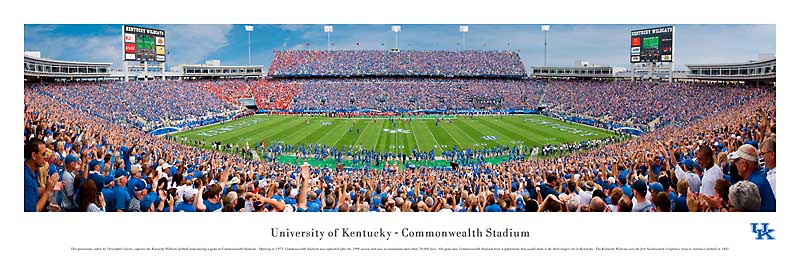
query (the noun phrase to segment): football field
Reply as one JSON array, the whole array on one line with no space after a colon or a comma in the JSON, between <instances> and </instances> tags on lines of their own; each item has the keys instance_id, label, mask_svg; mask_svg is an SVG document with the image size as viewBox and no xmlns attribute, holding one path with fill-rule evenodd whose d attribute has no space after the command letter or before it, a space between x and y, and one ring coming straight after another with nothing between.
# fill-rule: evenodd
<instances>
[{"instance_id":1,"label":"football field","mask_svg":"<svg viewBox=\"0 0 800 279\"><path fill-rule=\"evenodd\" d=\"M208 143L218 141L224 144L232 143L243 146L247 143L252 148L263 140L269 144L273 143L292 144L322 144L337 148L354 146L375 151L410 154L412 149L429 152L433 148L438 156L442 150L452 150L455 145L461 150L468 148L476 149L491 148L497 145L508 146L528 145L533 147L548 144L570 143L614 136L611 132L582 125L564 122L557 119L536 115L480 116L470 117L461 115L440 120L415 118L411 119L367 118L333 118L317 116L255 115L233 121L208 126L175 134L177 138L201 139Z\"/></svg>"}]
</instances>

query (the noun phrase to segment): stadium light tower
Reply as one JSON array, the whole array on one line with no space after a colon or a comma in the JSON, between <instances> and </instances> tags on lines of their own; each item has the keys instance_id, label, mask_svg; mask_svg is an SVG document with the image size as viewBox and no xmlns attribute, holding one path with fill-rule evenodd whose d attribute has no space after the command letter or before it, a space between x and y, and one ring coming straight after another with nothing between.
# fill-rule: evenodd
<instances>
[{"instance_id":1,"label":"stadium light tower","mask_svg":"<svg viewBox=\"0 0 800 279\"><path fill-rule=\"evenodd\" d=\"M542 24L541 29L544 33L544 67L548 66L547 65L547 34L546 36L548 30L550 30L550 26L548 25L543 25Z\"/></svg>"},{"instance_id":2,"label":"stadium light tower","mask_svg":"<svg viewBox=\"0 0 800 279\"><path fill-rule=\"evenodd\" d=\"M246 33L247 31L248 37L248 65L251 65L251 41L250 39L252 31L254 31L254 26L250 25L244 25Z\"/></svg>"},{"instance_id":3,"label":"stadium light tower","mask_svg":"<svg viewBox=\"0 0 800 279\"><path fill-rule=\"evenodd\" d=\"M334 32L333 31L333 26L331 25L328 25L324 26L324 32L327 33L328 44L327 45L327 50L330 51L330 45L331 47L330 38L330 33Z\"/></svg>"},{"instance_id":4,"label":"stadium light tower","mask_svg":"<svg viewBox=\"0 0 800 279\"><path fill-rule=\"evenodd\" d=\"M466 47L466 34L469 30L469 27L467 26L459 26L459 32L463 33L462 34L462 51L465 51Z\"/></svg>"},{"instance_id":5,"label":"stadium light tower","mask_svg":"<svg viewBox=\"0 0 800 279\"><path fill-rule=\"evenodd\" d=\"M395 25L391 27L392 32L396 33L395 34L395 49L399 49L398 46L398 34L401 30L401 26L397 25Z\"/></svg>"}]
</instances>

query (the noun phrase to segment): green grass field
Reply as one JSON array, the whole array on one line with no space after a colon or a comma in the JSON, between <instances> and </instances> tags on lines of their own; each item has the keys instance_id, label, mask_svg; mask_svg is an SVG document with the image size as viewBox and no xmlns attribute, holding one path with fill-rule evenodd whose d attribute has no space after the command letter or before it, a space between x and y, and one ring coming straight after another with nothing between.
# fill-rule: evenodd
<instances>
[{"instance_id":1,"label":"green grass field","mask_svg":"<svg viewBox=\"0 0 800 279\"><path fill-rule=\"evenodd\" d=\"M236 144L244 146L246 142L253 148L264 139L267 143L308 144L317 143L335 147L359 146L368 150L374 149L378 151L410 154L412 149L427 151L435 149L438 156L442 150L451 150L456 145L462 150L468 148L490 148L498 144L510 146L518 145L539 146L547 144L570 143L613 136L610 132L578 124L571 124L552 118L536 115L492 116L473 117L458 116L450 120L440 120L438 127L435 120L431 119L394 120L394 124L390 119L357 119L298 116L268 115L256 115L234 121L213 125L175 134L176 138L203 139L207 144L213 141Z\"/></svg>"}]
</instances>

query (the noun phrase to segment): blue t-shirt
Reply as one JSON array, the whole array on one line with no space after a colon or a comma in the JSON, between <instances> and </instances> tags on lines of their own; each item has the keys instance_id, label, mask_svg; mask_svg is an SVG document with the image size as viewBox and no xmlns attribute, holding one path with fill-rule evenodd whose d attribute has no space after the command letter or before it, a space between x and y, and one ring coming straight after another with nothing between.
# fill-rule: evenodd
<instances>
[{"instance_id":1,"label":"blue t-shirt","mask_svg":"<svg viewBox=\"0 0 800 279\"><path fill-rule=\"evenodd\" d=\"M124 164L125 171L130 172L132 166L130 160L130 153L128 153L129 149L128 147L124 146L122 148L121 146L122 157Z\"/></svg>"},{"instance_id":2,"label":"blue t-shirt","mask_svg":"<svg viewBox=\"0 0 800 279\"><path fill-rule=\"evenodd\" d=\"M106 206L109 210L113 210L114 208L114 189L106 187L104 187L101 191L103 195L106 205Z\"/></svg>"},{"instance_id":3,"label":"blue t-shirt","mask_svg":"<svg viewBox=\"0 0 800 279\"><path fill-rule=\"evenodd\" d=\"M213 212L222 207L221 202L213 203L207 200L204 200L203 203L205 206L206 207L205 212Z\"/></svg>"},{"instance_id":4,"label":"blue t-shirt","mask_svg":"<svg viewBox=\"0 0 800 279\"><path fill-rule=\"evenodd\" d=\"M38 201L38 174L30 169L27 165L24 165L24 212L36 212L36 205Z\"/></svg>"},{"instance_id":5,"label":"blue t-shirt","mask_svg":"<svg viewBox=\"0 0 800 279\"><path fill-rule=\"evenodd\" d=\"M761 168L751 174L747 180L757 185L761 198L761 205L760 212L776 212L776 200L773 192L766 177L766 173Z\"/></svg>"},{"instance_id":6,"label":"blue t-shirt","mask_svg":"<svg viewBox=\"0 0 800 279\"><path fill-rule=\"evenodd\" d=\"M119 210L126 211L131 200L131 196L127 191L126 187L118 185L114 187L114 199L113 197L114 202L114 206L112 209L115 211Z\"/></svg>"},{"instance_id":7,"label":"blue t-shirt","mask_svg":"<svg viewBox=\"0 0 800 279\"><path fill-rule=\"evenodd\" d=\"M320 212L321 206L322 208L320 201L318 200L314 200L307 202L308 212Z\"/></svg>"},{"instance_id":8,"label":"blue t-shirt","mask_svg":"<svg viewBox=\"0 0 800 279\"><path fill-rule=\"evenodd\" d=\"M157 192L153 191L149 193L148 193L145 199L148 199L153 200L154 205L156 205L156 211L157 209L157 205L161 202L160 197L155 193ZM168 211L168 208L167 209Z\"/></svg>"},{"instance_id":9,"label":"blue t-shirt","mask_svg":"<svg viewBox=\"0 0 800 279\"><path fill-rule=\"evenodd\" d=\"M55 173L59 173L60 172L58 168L57 168L55 164L50 164L48 168L48 176L49 176Z\"/></svg>"},{"instance_id":10,"label":"blue t-shirt","mask_svg":"<svg viewBox=\"0 0 800 279\"><path fill-rule=\"evenodd\" d=\"M540 188L541 193L542 197L543 200L547 198L548 195L552 194L557 197L560 193L548 185L541 185Z\"/></svg>"},{"instance_id":11,"label":"blue t-shirt","mask_svg":"<svg viewBox=\"0 0 800 279\"><path fill-rule=\"evenodd\" d=\"M687 212L689 211L686 200L686 196L680 196L676 198L674 212Z\"/></svg>"},{"instance_id":12,"label":"blue t-shirt","mask_svg":"<svg viewBox=\"0 0 800 279\"><path fill-rule=\"evenodd\" d=\"M174 211L175 212L196 212L194 205L186 202L182 202L175 206Z\"/></svg>"},{"instance_id":13,"label":"blue t-shirt","mask_svg":"<svg viewBox=\"0 0 800 279\"><path fill-rule=\"evenodd\" d=\"M143 185L139 188L144 188L144 185L147 183L143 180L132 176L128 179L127 186L127 190L129 194L129 195L133 196L135 191L135 186L139 185Z\"/></svg>"},{"instance_id":14,"label":"blue t-shirt","mask_svg":"<svg viewBox=\"0 0 800 279\"><path fill-rule=\"evenodd\" d=\"M492 205L487 206L484 208L484 212L502 212L502 208L496 204L492 204Z\"/></svg>"},{"instance_id":15,"label":"blue t-shirt","mask_svg":"<svg viewBox=\"0 0 800 279\"><path fill-rule=\"evenodd\" d=\"M102 191L103 187L104 189L105 181L105 177L98 173L92 173L90 172L89 176L88 174L88 179L90 179L94 181L96 188L97 186L97 191Z\"/></svg>"},{"instance_id":16,"label":"blue t-shirt","mask_svg":"<svg viewBox=\"0 0 800 279\"><path fill-rule=\"evenodd\" d=\"M296 199L292 197L286 197L284 200L285 204L294 206L295 208L297 204L297 203Z\"/></svg>"}]
</instances>

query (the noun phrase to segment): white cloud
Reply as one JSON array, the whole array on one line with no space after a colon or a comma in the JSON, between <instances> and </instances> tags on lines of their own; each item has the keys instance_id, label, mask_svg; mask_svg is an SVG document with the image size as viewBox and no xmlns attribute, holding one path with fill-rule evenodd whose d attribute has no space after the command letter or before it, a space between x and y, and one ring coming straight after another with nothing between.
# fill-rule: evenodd
<instances>
[{"instance_id":1,"label":"white cloud","mask_svg":"<svg viewBox=\"0 0 800 279\"><path fill-rule=\"evenodd\" d=\"M60 60L70 60L92 62L111 62L113 68L119 68L122 60L122 45L120 32L115 28L106 28L102 30L103 35L87 36L82 34L70 35L55 33L57 26L25 26L25 50L41 50L44 57ZM168 63L172 65L183 64L192 64L202 62L206 59L211 59L216 57L210 57L213 53L229 44L227 36L232 29L233 25L169 25L165 26L153 26L157 28L163 28L166 32L167 38L166 42L169 53Z\"/></svg>"},{"instance_id":2,"label":"white cloud","mask_svg":"<svg viewBox=\"0 0 800 279\"><path fill-rule=\"evenodd\" d=\"M229 44L228 36L233 29L233 25L168 25L163 27L166 33L166 44L169 54L167 60L170 65L203 63L205 59L213 59L218 57L211 57L214 52L221 49ZM243 30L241 36L247 36ZM242 47L246 48L246 44Z\"/></svg>"},{"instance_id":3,"label":"white cloud","mask_svg":"<svg viewBox=\"0 0 800 279\"><path fill-rule=\"evenodd\" d=\"M37 36L43 33L50 32L54 31L57 27L56 25L25 25L25 32L26 36Z\"/></svg>"},{"instance_id":4,"label":"white cloud","mask_svg":"<svg viewBox=\"0 0 800 279\"><path fill-rule=\"evenodd\" d=\"M41 51L43 57L58 60L66 60L88 62L95 62L112 63L112 67L119 67L122 59L122 46L120 35L117 35L77 36L58 35L53 33L58 27L50 24L49 26L26 26L25 31L25 50L37 50Z\"/></svg>"}]
</instances>

